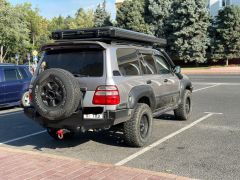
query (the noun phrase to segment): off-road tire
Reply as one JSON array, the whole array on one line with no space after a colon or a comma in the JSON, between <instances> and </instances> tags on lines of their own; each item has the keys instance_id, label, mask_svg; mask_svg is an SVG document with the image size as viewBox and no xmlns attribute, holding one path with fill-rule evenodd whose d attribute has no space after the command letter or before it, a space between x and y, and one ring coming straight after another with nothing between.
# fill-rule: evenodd
<instances>
[{"instance_id":1,"label":"off-road tire","mask_svg":"<svg viewBox=\"0 0 240 180\"><path fill-rule=\"evenodd\" d=\"M37 78L34 82L32 90L32 101L33 105L39 114L43 117L49 120L56 121L62 120L67 118L71 116L77 109L79 106L82 99L82 94L81 92L79 83L75 77L69 72L65 70L61 69L53 68L55 69L49 69L42 72ZM58 105L56 106L51 106L46 105L46 100L43 99L42 94L44 90L43 90L47 85L50 82L56 82L59 89L60 88L61 88L62 94L62 99Z\"/></svg>"},{"instance_id":2,"label":"off-road tire","mask_svg":"<svg viewBox=\"0 0 240 180\"><path fill-rule=\"evenodd\" d=\"M58 141L62 141L72 139L74 137L75 133L71 131L71 132L64 134L64 135L63 139L59 139L58 134L57 136L57 131L59 130L52 128L47 128L47 131L50 136L54 139Z\"/></svg>"},{"instance_id":3,"label":"off-road tire","mask_svg":"<svg viewBox=\"0 0 240 180\"><path fill-rule=\"evenodd\" d=\"M191 114L192 108L192 98L191 93L192 95L191 91L187 90L185 90L183 97L180 104L179 104L178 108L174 110L175 118L178 120L188 120Z\"/></svg>"},{"instance_id":4,"label":"off-road tire","mask_svg":"<svg viewBox=\"0 0 240 180\"><path fill-rule=\"evenodd\" d=\"M140 104L137 104L131 119L123 124L123 130L125 138L126 143L130 146L137 147L141 147L145 145L149 140L151 136L152 130L153 117L152 112L149 106L146 104L138 103ZM146 134L145 138L141 136L141 130L140 124L142 120L143 116L145 118L147 118L148 124L148 128Z\"/></svg>"}]
</instances>

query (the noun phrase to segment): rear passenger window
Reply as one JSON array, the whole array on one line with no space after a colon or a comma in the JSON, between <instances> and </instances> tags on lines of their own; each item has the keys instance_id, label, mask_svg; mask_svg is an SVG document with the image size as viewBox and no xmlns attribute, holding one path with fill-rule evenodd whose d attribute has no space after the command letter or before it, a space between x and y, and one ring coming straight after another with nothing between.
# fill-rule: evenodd
<instances>
[{"instance_id":1,"label":"rear passenger window","mask_svg":"<svg viewBox=\"0 0 240 180\"><path fill-rule=\"evenodd\" d=\"M4 69L5 81L12 81L21 79L18 71L16 70L18 69Z\"/></svg>"},{"instance_id":2,"label":"rear passenger window","mask_svg":"<svg viewBox=\"0 0 240 180\"><path fill-rule=\"evenodd\" d=\"M167 74L171 73L171 68L169 64L167 62L164 57L158 55L154 57L156 58L156 64L160 74Z\"/></svg>"},{"instance_id":3,"label":"rear passenger window","mask_svg":"<svg viewBox=\"0 0 240 180\"><path fill-rule=\"evenodd\" d=\"M121 48L123 49L117 49L117 58L119 69L122 75L127 76L133 76L140 75L141 73L140 69L139 62L136 49Z\"/></svg>"},{"instance_id":4,"label":"rear passenger window","mask_svg":"<svg viewBox=\"0 0 240 180\"><path fill-rule=\"evenodd\" d=\"M21 74L23 78L23 79L27 79L28 77L28 75L25 69L23 68L19 68Z\"/></svg>"},{"instance_id":5,"label":"rear passenger window","mask_svg":"<svg viewBox=\"0 0 240 180\"><path fill-rule=\"evenodd\" d=\"M155 62L152 55L150 54L141 54L142 59L141 62L141 63L143 74L157 74L157 70L156 67Z\"/></svg>"}]
</instances>

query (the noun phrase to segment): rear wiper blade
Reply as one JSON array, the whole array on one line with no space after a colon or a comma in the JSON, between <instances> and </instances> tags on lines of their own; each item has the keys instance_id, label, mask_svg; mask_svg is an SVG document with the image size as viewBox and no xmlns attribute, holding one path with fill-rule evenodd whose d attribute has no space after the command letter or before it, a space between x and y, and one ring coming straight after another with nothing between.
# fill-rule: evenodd
<instances>
[{"instance_id":1,"label":"rear wiper blade","mask_svg":"<svg viewBox=\"0 0 240 180\"><path fill-rule=\"evenodd\" d=\"M90 77L88 75L76 74L72 74L76 77Z\"/></svg>"}]
</instances>

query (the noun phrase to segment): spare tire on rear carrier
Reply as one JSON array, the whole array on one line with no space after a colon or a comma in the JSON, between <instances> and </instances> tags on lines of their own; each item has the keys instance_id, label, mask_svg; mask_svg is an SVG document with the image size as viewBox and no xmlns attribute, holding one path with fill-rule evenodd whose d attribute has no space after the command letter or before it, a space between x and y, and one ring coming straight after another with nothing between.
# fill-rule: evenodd
<instances>
[{"instance_id":1,"label":"spare tire on rear carrier","mask_svg":"<svg viewBox=\"0 0 240 180\"><path fill-rule=\"evenodd\" d=\"M42 72L37 78L34 82L32 90L32 101L33 105L38 113L43 117L49 120L56 121L62 120L67 118L71 116L78 108L82 99L82 95L79 83L75 77L69 72L65 70L61 69L53 68L54 69L49 69Z\"/></svg>"}]
</instances>

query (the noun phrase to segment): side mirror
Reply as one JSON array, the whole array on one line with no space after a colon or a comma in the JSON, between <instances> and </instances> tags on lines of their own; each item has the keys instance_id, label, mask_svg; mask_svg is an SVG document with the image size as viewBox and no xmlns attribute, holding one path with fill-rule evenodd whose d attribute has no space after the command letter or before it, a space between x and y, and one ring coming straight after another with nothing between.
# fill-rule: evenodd
<instances>
[{"instance_id":1,"label":"side mirror","mask_svg":"<svg viewBox=\"0 0 240 180\"><path fill-rule=\"evenodd\" d=\"M181 67L180 66L176 66L174 69L174 73L179 74L181 74Z\"/></svg>"}]
</instances>

